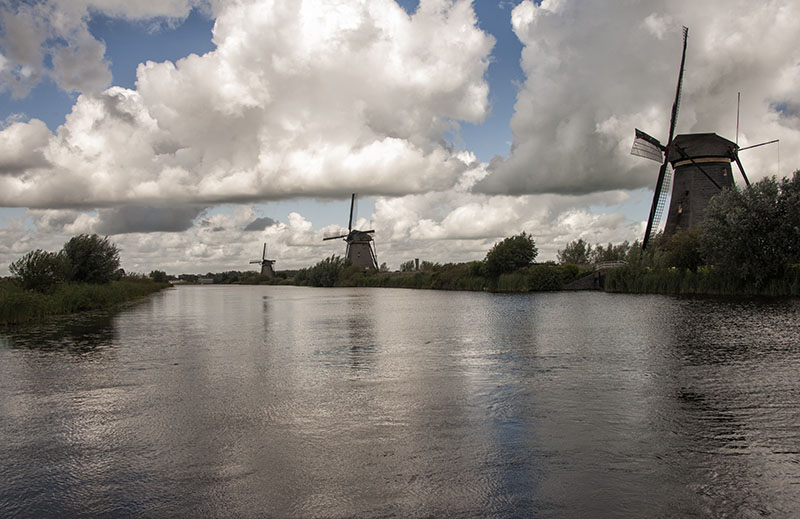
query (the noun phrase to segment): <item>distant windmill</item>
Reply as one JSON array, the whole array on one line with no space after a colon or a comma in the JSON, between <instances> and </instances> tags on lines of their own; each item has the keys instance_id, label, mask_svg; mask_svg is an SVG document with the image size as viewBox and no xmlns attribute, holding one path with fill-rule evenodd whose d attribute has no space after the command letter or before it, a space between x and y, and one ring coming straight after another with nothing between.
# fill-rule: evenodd
<instances>
[{"instance_id":1,"label":"distant windmill","mask_svg":"<svg viewBox=\"0 0 800 519\"><path fill-rule=\"evenodd\" d=\"M266 259L266 243L264 243L261 260L255 260L248 262L251 264L261 264L261 270L260 274L264 277L271 278L275 277L275 272L273 266L276 260L272 260Z\"/></svg>"},{"instance_id":2,"label":"distant windmill","mask_svg":"<svg viewBox=\"0 0 800 519\"><path fill-rule=\"evenodd\" d=\"M346 259L353 264L365 269L378 270L376 253L373 247L373 238L369 234L374 234L375 230L365 230L365 231L353 229L353 217L356 198L356 192L351 195L351 203L350 214L347 233L334 235L323 238L323 240L329 240L341 238L347 243L346 254Z\"/></svg>"},{"instance_id":3,"label":"distant windmill","mask_svg":"<svg viewBox=\"0 0 800 519\"><path fill-rule=\"evenodd\" d=\"M678 229L686 230L703 221L711 198L724 188L733 186L731 163L736 162L746 184L750 185L738 155L739 151L778 141L772 141L740 149L738 144L712 133L686 134L673 137L677 122L686 55L688 28L683 27L683 51L675 99L672 107L667 144L663 145L655 138L640 130L635 129L635 137L631 153L661 163L642 246L643 250L656 231L662 218L667 198L670 202L664 232L665 236L673 235ZM669 192L672 180L671 197Z\"/></svg>"}]
</instances>

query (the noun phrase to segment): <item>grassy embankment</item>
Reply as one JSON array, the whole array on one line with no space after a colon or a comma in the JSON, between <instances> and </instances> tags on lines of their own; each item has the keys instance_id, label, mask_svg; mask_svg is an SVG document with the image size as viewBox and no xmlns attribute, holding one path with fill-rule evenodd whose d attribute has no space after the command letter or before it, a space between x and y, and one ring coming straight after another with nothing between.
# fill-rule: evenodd
<instances>
[{"instance_id":1,"label":"grassy embankment","mask_svg":"<svg viewBox=\"0 0 800 519\"><path fill-rule=\"evenodd\" d=\"M22 289L18 284L8 280L0 281L0 325L17 324L36 321L51 315L65 314L107 308L143 297L170 286L170 283L156 283L147 279L124 279L106 284L71 283L58 285L46 293Z\"/></svg>"},{"instance_id":2,"label":"grassy embankment","mask_svg":"<svg viewBox=\"0 0 800 519\"><path fill-rule=\"evenodd\" d=\"M608 272L605 279L605 291L624 293L646 293L672 295L748 295L771 296L800 296L800 265L788 266L782 276L770 279L760 284L730 276L713 267L699 267L696 272L688 269L653 269L629 266L618 268Z\"/></svg>"},{"instance_id":3,"label":"grassy embankment","mask_svg":"<svg viewBox=\"0 0 800 519\"><path fill-rule=\"evenodd\" d=\"M509 274L503 274L495 278L483 275L476 263L437 264L428 270L405 272L365 273L356 267L346 267L340 270L331 269L323 275L316 275L312 267L309 272L284 279L271 280L269 284L287 284L305 286L372 287L504 292L522 292L559 290L565 285L586 274L586 270L573 265L559 265L545 264L533 265Z\"/></svg>"}]
</instances>

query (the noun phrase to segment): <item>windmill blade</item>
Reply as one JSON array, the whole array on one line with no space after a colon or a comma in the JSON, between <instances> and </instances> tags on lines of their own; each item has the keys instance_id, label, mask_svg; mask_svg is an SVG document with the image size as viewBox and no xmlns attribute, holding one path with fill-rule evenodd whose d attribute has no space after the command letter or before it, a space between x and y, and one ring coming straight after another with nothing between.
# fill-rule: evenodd
<instances>
[{"instance_id":1,"label":"windmill blade","mask_svg":"<svg viewBox=\"0 0 800 519\"><path fill-rule=\"evenodd\" d=\"M762 146L770 144L779 142L779 139L774 139L776 140L772 140L753 145L740 148L738 148L738 151L742 151Z\"/></svg>"},{"instance_id":2,"label":"windmill blade","mask_svg":"<svg viewBox=\"0 0 800 519\"><path fill-rule=\"evenodd\" d=\"M642 249L645 249L652 235L657 231L666 201L670 196L669 190L671 183L671 168L666 157L659 171L658 179L655 188L651 208L645 233L642 243Z\"/></svg>"},{"instance_id":3,"label":"windmill blade","mask_svg":"<svg viewBox=\"0 0 800 519\"><path fill-rule=\"evenodd\" d=\"M262 262L258 260L253 260L248 263L250 264L259 264Z\"/></svg>"},{"instance_id":4,"label":"windmill blade","mask_svg":"<svg viewBox=\"0 0 800 519\"><path fill-rule=\"evenodd\" d=\"M353 215L356 197L356 193L353 193L351 197L351 203L349 220L348 227L348 231L352 231Z\"/></svg>"},{"instance_id":5,"label":"windmill blade","mask_svg":"<svg viewBox=\"0 0 800 519\"><path fill-rule=\"evenodd\" d=\"M266 255L266 243L264 243L264 245L262 253L262 262L265 259Z\"/></svg>"},{"instance_id":6,"label":"windmill blade","mask_svg":"<svg viewBox=\"0 0 800 519\"><path fill-rule=\"evenodd\" d=\"M323 241L325 241L335 239L344 238L348 236L350 234L348 233L344 233L346 234L335 235L333 236L323 237Z\"/></svg>"},{"instance_id":7,"label":"windmill blade","mask_svg":"<svg viewBox=\"0 0 800 519\"><path fill-rule=\"evenodd\" d=\"M686 53L688 36L688 27L683 26L683 45L681 62L675 99L673 104L667 146L669 146L672 142L676 125L679 110L682 87L682 83L684 74ZM667 149L667 155L670 153Z\"/></svg>"},{"instance_id":8,"label":"windmill blade","mask_svg":"<svg viewBox=\"0 0 800 519\"><path fill-rule=\"evenodd\" d=\"M635 137L631 151L632 155L643 157L660 163L663 161L663 155L664 147L657 139L638 129L635 129Z\"/></svg>"},{"instance_id":9,"label":"windmill blade","mask_svg":"<svg viewBox=\"0 0 800 519\"><path fill-rule=\"evenodd\" d=\"M650 235L653 231L653 226L669 162L670 150L674 135L679 109L683 78L684 74L687 43L688 37L688 28L683 26L683 45L681 62L675 99L672 108L667 145L664 155L664 159L659 172L645 234L642 243L642 250L646 248Z\"/></svg>"},{"instance_id":10,"label":"windmill blade","mask_svg":"<svg viewBox=\"0 0 800 519\"><path fill-rule=\"evenodd\" d=\"M742 175L745 182L746 186L750 187L750 183L748 178L742 165L737 152L733 151L731 154L739 169Z\"/></svg>"}]
</instances>

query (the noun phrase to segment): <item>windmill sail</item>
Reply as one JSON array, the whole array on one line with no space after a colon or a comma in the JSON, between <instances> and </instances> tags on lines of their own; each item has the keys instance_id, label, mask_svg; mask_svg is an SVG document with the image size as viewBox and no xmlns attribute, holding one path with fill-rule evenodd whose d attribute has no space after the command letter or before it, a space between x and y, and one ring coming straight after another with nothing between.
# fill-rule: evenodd
<instances>
[{"instance_id":1,"label":"windmill sail","mask_svg":"<svg viewBox=\"0 0 800 519\"><path fill-rule=\"evenodd\" d=\"M637 156L649 159L660 163L664 161L663 152L663 147L657 139L638 129L636 129L635 137L631 151L631 154Z\"/></svg>"},{"instance_id":2,"label":"windmill sail","mask_svg":"<svg viewBox=\"0 0 800 519\"><path fill-rule=\"evenodd\" d=\"M650 236L653 232L655 215L660 201L666 174L669 164L670 148L673 140L679 109L683 78L684 74L687 42L688 36L688 28L683 26L683 46L681 62L675 99L672 108L668 138L663 162L660 168L650 212L646 229L642 244L642 249L646 249Z\"/></svg>"},{"instance_id":3,"label":"windmill sail","mask_svg":"<svg viewBox=\"0 0 800 519\"><path fill-rule=\"evenodd\" d=\"M652 225L649 230L647 238L648 242L658 232L664 212L666 207L668 207L667 203L670 198L672 177L672 167L668 164L666 169L662 186L653 216Z\"/></svg>"}]
</instances>

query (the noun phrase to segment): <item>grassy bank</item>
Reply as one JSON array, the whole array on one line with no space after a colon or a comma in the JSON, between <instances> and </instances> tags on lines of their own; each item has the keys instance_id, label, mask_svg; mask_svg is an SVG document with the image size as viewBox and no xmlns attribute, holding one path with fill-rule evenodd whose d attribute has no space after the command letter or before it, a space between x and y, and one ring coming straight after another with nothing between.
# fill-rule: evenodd
<instances>
[{"instance_id":1,"label":"grassy bank","mask_svg":"<svg viewBox=\"0 0 800 519\"><path fill-rule=\"evenodd\" d=\"M710 267L701 267L694 271L687 269L657 269L627 266L607 272L604 289L608 292L631 293L647 293L673 295L695 294L700 295L752 295L775 296L800 296L800 265L791 265L785 271L782 276L770 279L761 285L726 275L717 269Z\"/></svg>"},{"instance_id":2,"label":"grassy bank","mask_svg":"<svg viewBox=\"0 0 800 519\"><path fill-rule=\"evenodd\" d=\"M396 272L390 273L365 273L357 269L345 268L336 276L331 284L322 286L403 288L466 291L521 292L558 290L586 273L573 265L555 265L547 264L533 265L509 274L503 274L495 278L484 275L474 262L454 264L436 265L428 271ZM291 284L316 286L304 280L298 281L291 279L286 280Z\"/></svg>"},{"instance_id":3,"label":"grassy bank","mask_svg":"<svg viewBox=\"0 0 800 519\"><path fill-rule=\"evenodd\" d=\"M63 284L56 286L49 294L23 289L18 285L9 281L0 282L0 325L27 323L39 320L50 315L66 314L90 310L109 308L122 303L140 298L170 286L168 283L156 283L146 279L128 280L123 279L106 284Z\"/></svg>"}]
</instances>

